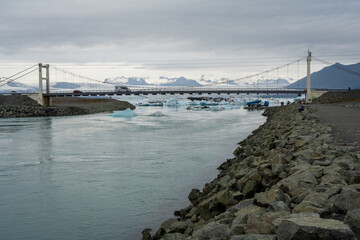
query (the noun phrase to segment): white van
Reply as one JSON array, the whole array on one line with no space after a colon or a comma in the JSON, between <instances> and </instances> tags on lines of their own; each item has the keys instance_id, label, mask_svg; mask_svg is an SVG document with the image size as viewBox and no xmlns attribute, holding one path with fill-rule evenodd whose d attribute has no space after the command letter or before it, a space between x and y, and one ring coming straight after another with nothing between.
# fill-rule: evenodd
<instances>
[{"instance_id":1,"label":"white van","mask_svg":"<svg viewBox=\"0 0 360 240\"><path fill-rule=\"evenodd\" d=\"M117 86L115 86L115 92L130 92L131 91L127 86L119 85Z\"/></svg>"}]
</instances>

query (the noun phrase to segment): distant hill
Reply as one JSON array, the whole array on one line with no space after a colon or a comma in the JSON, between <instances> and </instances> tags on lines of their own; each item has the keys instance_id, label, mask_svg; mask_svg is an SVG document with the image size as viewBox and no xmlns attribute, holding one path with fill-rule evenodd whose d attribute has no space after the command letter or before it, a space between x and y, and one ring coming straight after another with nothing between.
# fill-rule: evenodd
<instances>
[{"instance_id":1,"label":"distant hill","mask_svg":"<svg viewBox=\"0 0 360 240\"><path fill-rule=\"evenodd\" d=\"M202 86L197 81L190 79L188 79L182 76L178 78L171 78L163 77L163 76L159 78L163 80L165 79L168 82L159 84L161 86Z\"/></svg>"},{"instance_id":2,"label":"distant hill","mask_svg":"<svg viewBox=\"0 0 360 240\"><path fill-rule=\"evenodd\" d=\"M337 63L331 66L326 67L319 71L311 74L311 88L339 89L347 89L349 86L353 89L360 89L360 77L347 72L336 68L335 66L342 68L345 68L360 74L360 63L349 65L344 65ZM286 87L287 88L306 88L306 77L305 77Z\"/></svg>"}]
</instances>

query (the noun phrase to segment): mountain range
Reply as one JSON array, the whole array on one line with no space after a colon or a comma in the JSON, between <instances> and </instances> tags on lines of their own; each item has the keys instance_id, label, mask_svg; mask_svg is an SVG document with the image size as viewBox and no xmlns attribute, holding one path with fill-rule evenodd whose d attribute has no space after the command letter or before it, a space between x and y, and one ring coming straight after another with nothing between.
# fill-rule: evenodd
<instances>
[{"instance_id":1,"label":"mountain range","mask_svg":"<svg viewBox=\"0 0 360 240\"><path fill-rule=\"evenodd\" d=\"M257 87L262 88L274 88L278 87L293 88L306 88L306 77L303 78L291 84L290 84L288 80L280 78L276 79L260 79L255 82L233 82L230 78L209 79L202 75L198 81L181 76L182 77L172 77L160 76L157 84L147 82L151 78L141 77L126 77L124 76L112 78L106 78L103 82L104 87L108 89L113 89L113 84L140 86L201 86L215 84L219 84L219 86ZM346 89L349 87L353 89L360 88L360 63L349 65L345 65L338 63L336 63L311 74L311 88L336 89ZM62 82L56 82L51 85L52 89L64 90L87 89L98 86L96 83L86 83L82 84L78 83ZM0 92L18 91L21 92L37 92L39 87L16 82L12 82L0 88Z\"/></svg>"},{"instance_id":2,"label":"mountain range","mask_svg":"<svg viewBox=\"0 0 360 240\"><path fill-rule=\"evenodd\" d=\"M311 88L336 89L348 89L348 87L353 88L351 89L356 89L360 88L360 63L349 65L345 65L338 63L327 67L326 67L319 71L311 74ZM305 77L295 82L285 88L306 88L306 84L307 78Z\"/></svg>"}]
</instances>

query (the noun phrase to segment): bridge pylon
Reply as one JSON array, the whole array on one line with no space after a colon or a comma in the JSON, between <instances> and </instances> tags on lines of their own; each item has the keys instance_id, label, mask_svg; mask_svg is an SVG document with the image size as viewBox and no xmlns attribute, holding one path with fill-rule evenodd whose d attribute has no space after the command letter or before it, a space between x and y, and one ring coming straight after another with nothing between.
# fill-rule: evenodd
<instances>
[{"instance_id":1,"label":"bridge pylon","mask_svg":"<svg viewBox=\"0 0 360 240\"><path fill-rule=\"evenodd\" d=\"M311 53L308 49L307 64L307 85L306 83L307 89L305 101L306 103L310 103L312 102L311 89L311 85L310 70L311 54Z\"/></svg>"},{"instance_id":2,"label":"bridge pylon","mask_svg":"<svg viewBox=\"0 0 360 240\"><path fill-rule=\"evenodd\" d=\"M43 106L51 106L52 104L51 98L48 96L44 96L43 93L43 82L45 79L46 83L46 94L49 94L50 92L50 79L49 68L49 64L45 64L39 63L39 96L40 102L42 105ZM46 73L45 74L45 78L43 75L43 69L45 69Z\"/></svg>"}]
</instances>

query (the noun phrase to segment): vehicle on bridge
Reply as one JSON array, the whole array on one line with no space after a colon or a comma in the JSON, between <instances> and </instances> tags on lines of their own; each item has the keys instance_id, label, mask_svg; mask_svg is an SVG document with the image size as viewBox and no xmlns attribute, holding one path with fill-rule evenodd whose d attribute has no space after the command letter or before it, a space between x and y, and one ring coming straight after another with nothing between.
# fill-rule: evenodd
<instances>
[{"instance_id":1,"label":"vehicle on bridge","mask_svg":"<svg viewBox=\"0 0 360 240\"><path fill-rule=\"evenodd\" d=\"M131 92L131 90L126 86L122 85L118 85L116 86L115 87L115 92Z\"/></svg>"}]
</instances>

